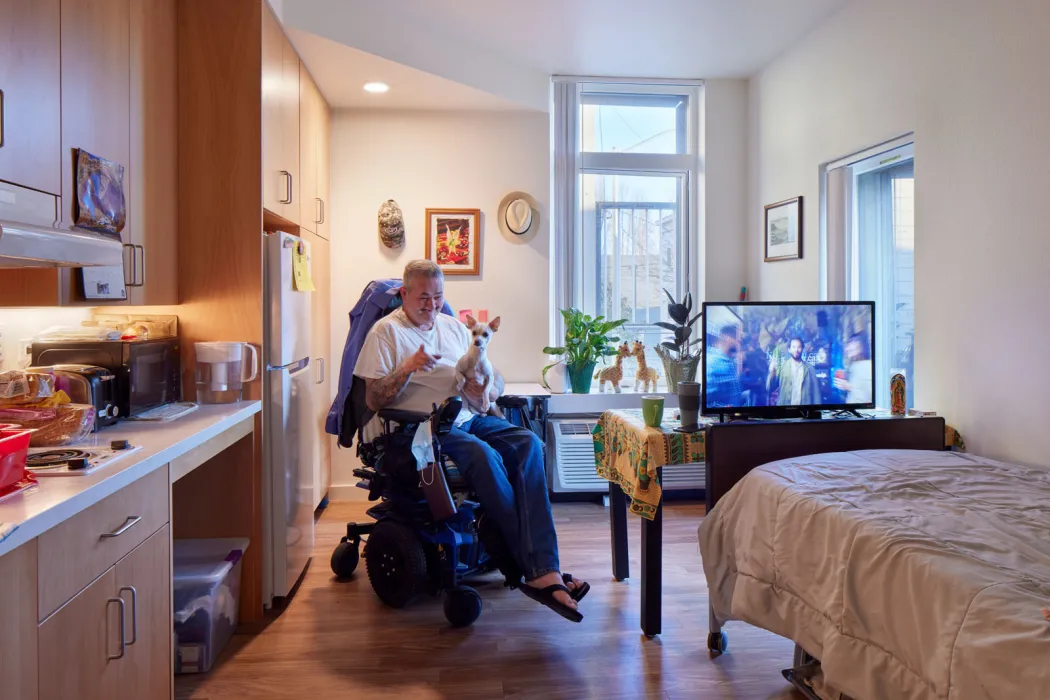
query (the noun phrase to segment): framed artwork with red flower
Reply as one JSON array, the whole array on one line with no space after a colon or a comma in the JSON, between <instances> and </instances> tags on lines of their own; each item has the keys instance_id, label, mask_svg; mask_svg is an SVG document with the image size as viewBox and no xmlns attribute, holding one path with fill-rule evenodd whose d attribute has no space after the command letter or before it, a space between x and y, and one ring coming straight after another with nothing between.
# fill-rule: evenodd
<instances>
[{"instance_id":1,"label":"framed artwork with red flower","mask_svg":"<svg viewBox=\"0 0 1050 700\"><path fill-rule=\"evenodd\" d=\"M481 214L479 209L426 209L427 234L425 252L426 258L434 261L442 270L445 275L478 275L480 268L480 236Z\"/></svg>"}]
</instances>

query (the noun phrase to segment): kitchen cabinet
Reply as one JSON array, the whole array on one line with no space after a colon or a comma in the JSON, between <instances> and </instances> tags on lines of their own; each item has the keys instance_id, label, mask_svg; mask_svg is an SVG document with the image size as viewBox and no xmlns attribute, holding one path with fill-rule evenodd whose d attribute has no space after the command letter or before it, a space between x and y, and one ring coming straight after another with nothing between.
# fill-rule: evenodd
<instances>
[{"instance_id":1,"label":"kitchen cabinet","mask_svg":"<svg viewBox=\"0 0 1050 700\"><path fill-rule=\"evenodd\" d=\"M123 598L126 609L126 637L128 644L120 668L120 681L116 697L131 700L168 698L172 681L172 608L171 535L170 526L166 525L115 565L115 579L118 596Z\"/></svg>"},{"instance_id":2,"label":"kitchen cabinet","mask_svg":"<svg viewBox=\"0 0 1050 700\"><path fill-rule=\"evenodd\" d=\"M74 165L73 152L82 148L95 155L121 164L124 168L124 183L126 200L134 175L131 170L130 139L130 0L61 0L61 94L62 222L72 226L75 200ZM122 233L123 243L131 245L131 228L126 225Z\"/></svg>"},{"instance_id":3,"label":"kitchen cabinet","mask_svg":"<svg viewBox=\"0 0 1050 700\"><path fill-rule=\"evenodd\" d=\"M314 432L313 438L317 446L313 459L314 506L318 505L327 493L331 484L331 454L333 437L325 432L325 424L328 412L334 399L334 381L337 370L330 361L331 347L330 291L331 285L329 250L329 241L305 230L302 237L309 243L311 276L316 290L311 301L311 361L314 365L316 386L313 395L314 406L312 412L315 418L310 422Z\"/></svg>"},{"instance_id":4,"label":"kitchen cabinet","mask_svg":"<svg viewBox=\"0 0 1050 700\"><path fill-rule=\"evenodd\" d=\"M0 675L5 696L25 700L38 700L38 663L36 638L37 630L37 540L31 540L0 558L0 666Z\"/></svg>"},{"instance_id":5,"label":"kitchen cabinet","mask_svg":"<svg viewBox=\"0 0 1050 700\"><path fill-rule=\"evenodd\" d=\"M129 304L135 305L174 305L179 302L177 280L178 266L177 69L177 0L134 0L131 5L130 28L130 123L131 127L129 209L130 249L125 249L130 270L125 268Z\"/></svg>"},{"instance_id":6,"label":"kitchen cabinet","mask_svg":"<svg viewBox=\"0 0 1050 700\"><path fill-rule=\"evenodd\" d=\"M60 30L60 0L0 0L0 131L0 180L56 195L61 194L61 175Z\"/></svg>"},{"instance_id":7,"label":"kitchen cabinet","mask_svg":"<svg viewBox=\"0 0 1050 700\"><path fill-rule=\"evenodd\" d=\"M116 595L117 590L115 572L111 567L42 624L38 629L39 688L41 700L61 700L67 698L116 698L119 689L120 659L112 658L122 654L121 619L127 622L128 606L122 605Z\"/></svg>"},{"instance_id":8,"label":"kitchen cabinet","mask_svg":"<svg viewBox=\"0 0 1050 700\"><path fill-rule=\"evenodd\" d=\"M299 134L300 120L299 89L299 59L269 7L264 3L262 14L262 77L263 181L263 207L293 224L299 224L301 211L300 192Z\"/></svg>"},{"instance_id":9,"label":"kitchen cabinet","mask_svg":"<svg viewBox=\"0 0 1050 700\"><path fill-rule=\"evenodd\" d=\"M300 170L302 182L301 195L300 223L302 227L328 240L328 219L327 214L328 200L329 126L330 120L329 107L306 68L305 64L301 64L300 77Z\"/></svg>"}]
</instances>

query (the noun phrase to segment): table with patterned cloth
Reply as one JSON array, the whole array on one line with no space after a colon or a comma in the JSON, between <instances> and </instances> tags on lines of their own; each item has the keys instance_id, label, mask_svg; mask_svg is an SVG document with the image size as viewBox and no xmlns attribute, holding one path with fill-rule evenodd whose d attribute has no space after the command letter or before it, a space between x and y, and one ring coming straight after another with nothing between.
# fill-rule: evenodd
<instances>
[{"instance_id":1,"label":"table with patterned cloth","mask_svg":"<svg viewBox=\"0 0 1050 700\"><path fill-rule=\"evenodd\" d=\"M701 419L701 429L691 433L677 432L680 422L674 419L671 411L667 409L660 429L645 426L640 409L606 411L601 416L593 432L596 470L599 476L617 485L630 499L629 508L631 512L650 520L654 518L662 498L662 489L656 472L660 467L671 465L702 463L705 457L705 433L703 429L714 419Z\"/></svg>"},{"instance_id":2,"label":"table with patterned cloth","mask_svg":"<svg viewBox=\"0 0 1050 700\"><path fill-rule=\"evenodd\" d=\"M701 429L691 433L679 432L680 422L674 418L675 412L667 408L660 428L651 428L645 425L640 409L604 411L592 433L597 474L609 482L611 546L614 578L619 581L629 578L629 566L627 532L627 512L635 513L642 518L641 560L641 624L644 635L651 637L661 632L662 531L662 509L661 468L670 465L705 463L706 453L706 427L716 420L701 417ZM960 434L952 426L945 424L945 448L965 451L965 444ZM875 411L877 417L889 417L889 412Z\"/></svg>"}]
</instances>

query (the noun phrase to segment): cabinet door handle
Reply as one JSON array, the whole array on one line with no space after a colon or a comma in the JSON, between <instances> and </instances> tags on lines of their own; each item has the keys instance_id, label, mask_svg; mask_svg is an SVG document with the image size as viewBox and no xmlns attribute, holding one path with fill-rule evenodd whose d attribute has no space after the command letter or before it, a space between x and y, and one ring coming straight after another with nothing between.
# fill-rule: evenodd
<instances>
[{"instance_id":1,"label":"cabinet door handle","mask_svg":"<svg viewBox=\"0 0 1050 700\"><path fill-rule=\"evenodd\" d=\"M141 516L128 516L125 522L116 530L110 533L105 533L100 536L100 539L113 538L120 536L126 532L141 520Z\"/></svg>"},{"instance_id":2,"label":"cabinet door handle","mask_svg":"<svg viewBox=\"0 0 1050 700\"><path fill-rule=\"evenodd\" d=\"M126 642L126 646L134 645L137 640L137 590L132 586L125 586L120 588L121 600L123 600L122 595L124 591L130 591L132 598L132 639Z\"/></svg>"},{"instance_id":3,"label":"cabinet door handle","mask_svg":"<svg viewBox=\"0 0 1050 700\"><path fill-rule=\"evenodd\" d=\"M285 183L286 195L285 199L278 200L283 204L290 204L292 200L292 186L291 181L292 177L290 172L281 169L280 173L287 178Z\"/></svg>"},{"instance_id":4,"label":"cabinet door handle","mask_svg":"<svg viewBox=\"0 0 1050 700\"><path fill-rule=\"evenodd\" d=\"M326 221L326 207L324 199L320 199L321 207L321 220L317 223L324 224Z\"/></svg>"},{"instance_id":5,"label":"cabinet door handle","mask_svg":"<svg viewBox=\"0 0 1050 700\"><path fill-rule=\"evenodd\" d=\"M125 656L126 648L126 641L124 633L125 617L125 607L124 600L119 597L107 599L107 608L110 603L117 603L119 607L120 651L118 655L107 655L107 660L119 660Z\"/></svg>"},{"instance_id":6,"label":"cabinet door handle","mask_svg":"<svg viewBox=\"0 0 1050 700\"><path fill-rule=\"evenodd\" d=\"M317 358L318 366L318 373L319 377L315 383L319 385L324 383L325 379L325 369L324 358Z\"/></svg>"},{"instance_id":7,"label":"cabinet door handle","mask_svg":"<svg viewBox=\"0 0 1050 700\"><path fill-rule=\"evenodd\" d=\"M145 261L144 246L136 244L132 247L137 250L140 255L139 260L141 264L141 271L139 261L135 263L134 270L137 274L141 272L141 279L134 285L138 287L143 287L145 282Z\"/></svg>"},{"instance_id":8,"label":"cabinet door handle","mask_svg":"<svg viewBox=\"0 0 1050 700\"><path fill-rule=\"evenodd\" d=\"M5 122L4 118L5 114L5 102L3 90L0 88L0 149L5 145L4 133L5 135Z\"/></svg>"},{"instance_id":9,"label":"cabinet door handle","mask_svg":"<svg viewBox=\"0 0 1050 700\"><path fill-rule=\"evenodd\" d=\"M128 282L127 269L128 266L125 266L125 274L123 275L124 279L125 287L130 287L135 286L136 268L135 250L134 245L125 243L123 246L124 251L130 249L131 253L129 258L131 271L131 280Z\"/></svg>"},{"instance_id":10,"label":"cabinet door handle","mask_svg":"<svg viewBox=\"0 0 1050 700\"><path fill-rule=\"evenodd\" d=\"M323 201L319 198L315 198L316 205L315 206L315 219L314 223L319 224L323 223Z\"/></svg>"}]
</instances>

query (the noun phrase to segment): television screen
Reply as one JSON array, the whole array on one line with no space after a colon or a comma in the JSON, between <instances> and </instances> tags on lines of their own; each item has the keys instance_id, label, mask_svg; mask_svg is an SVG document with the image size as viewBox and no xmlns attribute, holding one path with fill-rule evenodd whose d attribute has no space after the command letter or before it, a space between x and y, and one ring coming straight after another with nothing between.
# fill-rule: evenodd
<instances>
[{"instance_id":1,"label":"television screen","mask_svg":"<svg viewBox=\"0 0 1050 700\"><path fill-rule=\"evenodd\" d=\"M727 413L762 414L791 409L853 409L874 407L874 302L795 303L737 302L737 303L704 303L703 412L708 414Z\"/></svg>"}]
</instances>

